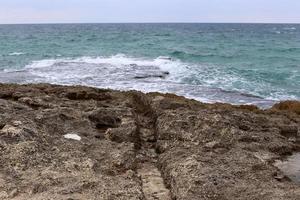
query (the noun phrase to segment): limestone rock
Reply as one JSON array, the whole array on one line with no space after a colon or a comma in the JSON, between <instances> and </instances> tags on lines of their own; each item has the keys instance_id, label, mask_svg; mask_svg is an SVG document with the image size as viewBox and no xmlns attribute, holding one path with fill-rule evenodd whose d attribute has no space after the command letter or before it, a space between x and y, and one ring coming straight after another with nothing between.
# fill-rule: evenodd
<instances>
[{"instance_id":1,"label":"limestone rock","mask_svg":"<svg viewBox=\"0 0 300 200\"><path fill-rule=\"evenodd\" d=\"M62 86L45 84L27 85L18 85L0 84L0 199L36 200L53 199L95 199L112 200L168 199L186 200L203 199L207 200L276 199L292 200L300 199L300 187L296 183L285 177L279 169L274 166L274 160L281 160L300 149L298 133L300 129L300 116L298 112L299 102L283 102L268 110L260 110L254 106L235 106L227 104L205 104L171 94L150 93L146 94L135 91L124 92L77 86ZM64 138L68 134L75 134L81 137L80 141Z\"/></svg>"}]
</instances>

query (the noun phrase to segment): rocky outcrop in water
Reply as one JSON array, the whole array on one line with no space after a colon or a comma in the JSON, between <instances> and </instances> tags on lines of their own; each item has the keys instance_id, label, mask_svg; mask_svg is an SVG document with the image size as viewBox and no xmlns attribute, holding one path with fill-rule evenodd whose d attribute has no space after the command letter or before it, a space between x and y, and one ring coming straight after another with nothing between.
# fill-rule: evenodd
<instances>
[{"instance_id":1,"label":"rocky outcrop in water","mask_svg":"<svg viewBox=\"0 0 300 200\"><path fill-rule=\"evenodd\" d=\"M271 109L263 111L254 106L234 106L226 104L205 104L173 95L156 93L144 94L136 91L122 92L84 87L68 87L43 84L37 85L0 85L0 199L44 199L142 199L185 200L206 199L210 200L257 199L273 200L280 199L300 199L300 186L293 182L272 164L276 161L299 150L299 133L300 127L299 102L286 102L276 105Z\"/></svg>"}]
</instances>

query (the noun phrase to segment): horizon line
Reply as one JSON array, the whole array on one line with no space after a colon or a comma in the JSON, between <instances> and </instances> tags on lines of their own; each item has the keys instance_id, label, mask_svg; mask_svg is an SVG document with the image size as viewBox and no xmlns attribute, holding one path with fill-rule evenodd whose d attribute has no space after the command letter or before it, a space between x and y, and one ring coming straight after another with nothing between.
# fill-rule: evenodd
<instances>
[{"instance_id":1,"label":"horizon line","mask_svg":"<svg viewBox=\"0 0 300 200\"><path fill-rule=\"evenodd\" d=\"M300 22L27 22L23 23L0 23L0 25L49 25L53 24L52 25L58 24L56 25L65 24L276 24L280 25L281 24L285 24L300 25Z\"/></svg>"}]
</instances>

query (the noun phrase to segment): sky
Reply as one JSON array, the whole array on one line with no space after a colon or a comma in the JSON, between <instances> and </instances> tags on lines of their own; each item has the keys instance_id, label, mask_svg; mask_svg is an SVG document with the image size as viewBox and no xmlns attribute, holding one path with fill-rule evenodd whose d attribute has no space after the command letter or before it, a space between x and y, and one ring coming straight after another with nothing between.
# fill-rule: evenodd
<instances>
[{"instance_id":1,"label":"sky","mask_svg":"<svg viewBox=\"0 0 300 200\"><path fill-rule=\"evenodd\" d=\"M23 23L108 23L131 22L230 22L261 23L300 23L300 0L0 0L0 24Z\"/></svg>"}]
</instances>

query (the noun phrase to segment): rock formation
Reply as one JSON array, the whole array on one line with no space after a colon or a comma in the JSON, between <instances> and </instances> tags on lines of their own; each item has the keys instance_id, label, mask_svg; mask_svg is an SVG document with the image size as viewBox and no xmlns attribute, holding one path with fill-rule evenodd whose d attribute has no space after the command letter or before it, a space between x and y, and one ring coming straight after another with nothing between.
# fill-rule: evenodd
<instances>
[{"instance_id":1,"label":"rock formation","mask_svg":"<svg viewBox=\"0 0 300 200\"><path fill-rule=\"evenodd\" d=\"M180 200L239 200L243 199L286 200L300 199L300 186L293 182L274 166L274 162L300 150L298 137L300 127L299 102L283 102L268 110L261 110L254 106L234 106L226 104L206 104L169 94L152 93L146 94L135 91L123 92L77 86L68 87L44 84L32 85L4 85L0 86L0 199L33 200L55 199L152 200L156 199L167 200L175 199Z\"/></svg>"}]
</instances>

